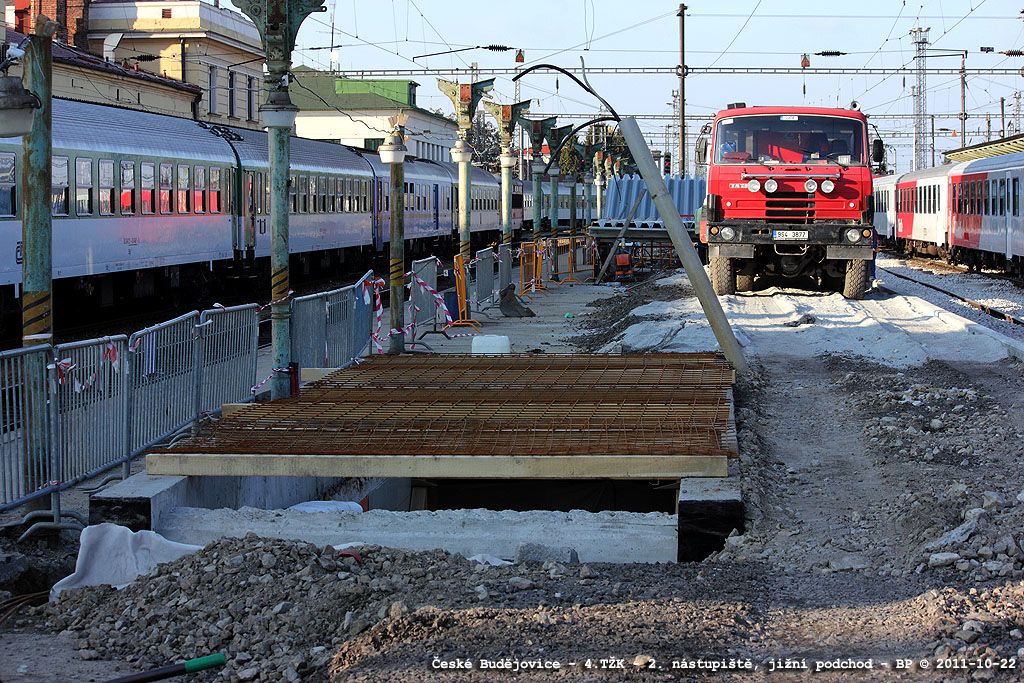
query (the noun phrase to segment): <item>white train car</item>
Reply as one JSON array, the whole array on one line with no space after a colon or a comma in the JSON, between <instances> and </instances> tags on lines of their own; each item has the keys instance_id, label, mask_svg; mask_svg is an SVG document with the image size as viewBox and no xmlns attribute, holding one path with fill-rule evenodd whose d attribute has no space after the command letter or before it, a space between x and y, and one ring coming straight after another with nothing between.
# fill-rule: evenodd
<instances>
[{"instance_id":1,"label":"white train car","mask_svg":"<svg viewBox=\"0 0 1024 683\"><path fill-rule=\"evenodd\" d=\"M952 207L950 214L950 239L953 259L975 267L1003 267L1020 275L1024 258L1024 219L1021 215L1021 187L1024 182L1024 153L1013 153L953 165L948 172L948 181Z\"/></svg>"},{"instance_id":2,"label":"white train car","mask_svg":"<svg viewBox=\"0 0 1024 683\"><path fill-rule=\"evenodd\" d=\"M895 199L896 183L899 176L895 175L886 175L873 178L874 196L874 227L879 238L889 240L895 237L896 216L895 207Z\"/></svg>"},{"instance_id":3,"label":"white train car","mask_svg":"<svg viewBox=\"0 0 1024 683\"><path fill-rule=\"evenodd\" d=\"M896 241L906 251L924 253L935 256L943 255L948 252L949 245L948 232L949 201L948 166L941 166L905 174L899 177L896 184Z\"/></svg>"}]
</instances>

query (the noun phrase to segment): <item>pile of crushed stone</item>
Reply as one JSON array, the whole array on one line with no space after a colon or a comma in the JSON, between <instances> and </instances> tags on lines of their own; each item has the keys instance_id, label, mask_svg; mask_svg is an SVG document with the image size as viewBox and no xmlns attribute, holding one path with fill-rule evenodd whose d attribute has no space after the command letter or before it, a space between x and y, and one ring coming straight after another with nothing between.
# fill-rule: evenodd
<instances>
[{"instance_id":1,"label":"pile of crushed stone","mask_svg":"<svg viewBox=\"0 0 1024 683\"><path fill-rule=\"evenodd\" d=\"M588 565L570 565L552 561L490 567L443 551L413 552L370 546L341 550L301 542L259 538L251 534L243 539L223 539L173 563L165 564L121 590L103 586L67 591L54 603L43 608L49 629L72 632L80 655L86 659L122 659L141 669L218 652L227 653L228 665L212 676L218 680L289 681L323 679L328 663L341 643L384 619L396 618L423 605L458 608L485 605L496 607L536 606L541 587L569 597L594 584L594 570Z\"/></svg>"}]
</instances>

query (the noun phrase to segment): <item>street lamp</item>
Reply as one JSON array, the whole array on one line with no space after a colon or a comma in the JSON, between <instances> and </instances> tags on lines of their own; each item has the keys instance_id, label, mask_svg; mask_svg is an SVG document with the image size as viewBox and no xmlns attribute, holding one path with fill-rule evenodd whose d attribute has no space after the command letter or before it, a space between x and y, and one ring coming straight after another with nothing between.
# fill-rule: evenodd
<instances>
[{"instance_id":1,"label":"street lamp","mask_svg":"<svg viewBox=\"0 0 1024 683\"><path fill-rule=\"evenodd\" d=\"M405 283L404 230L404 161L408 150L404 143L404 125L405 115L398 117L392 117L391 122L394 128L387 142L379 147L377 151L382 162L390 166L390 271L389 279L390 287L390 332L388 354L399 355L404 351L404 287Z\"/></svg>"},{"instance_id":2,"label":"street lamp","mask_svg":"<svg viewBox=\"0 0 1024 683\"><path fill-rule=\"evenodd\" d=\"M31 132L34 112L41 106L37 97L25 89L20 78L5 75L0 78L0 125L0 137L19 137L27 135Z\"/></svg>"}]
</instances>

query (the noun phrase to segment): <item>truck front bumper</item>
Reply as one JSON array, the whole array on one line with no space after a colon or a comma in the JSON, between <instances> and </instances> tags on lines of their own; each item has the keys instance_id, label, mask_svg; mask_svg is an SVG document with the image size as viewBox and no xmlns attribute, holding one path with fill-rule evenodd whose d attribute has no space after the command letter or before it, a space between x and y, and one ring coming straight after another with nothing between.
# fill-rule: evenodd
<instances>
[{"instance_id":1,"label":"truck front bumper","mask_svg":"<svg viewBox=\"0 0 1024 683\"><path fill-rule=\"evenodd\" d=\"M772 249L777 254L783 255L808 251L812 247L824 247L826 260L845 260L854 259L871 260L874 255L871 236L863 237L863 231L872 230L872 226L844 223L790 224L779 223L768 224L757 222L725 221L711 224L707 227L731 228L735 235L729 240L722 239L721 234L708 234L708 256L748 259L754 258L757 247ZM779 233L805 232L808 237L799 239L778 239ZM862 234L858 242L850 242L845 235L851 229L858 229Z\"/></svg>"}]
</instances>

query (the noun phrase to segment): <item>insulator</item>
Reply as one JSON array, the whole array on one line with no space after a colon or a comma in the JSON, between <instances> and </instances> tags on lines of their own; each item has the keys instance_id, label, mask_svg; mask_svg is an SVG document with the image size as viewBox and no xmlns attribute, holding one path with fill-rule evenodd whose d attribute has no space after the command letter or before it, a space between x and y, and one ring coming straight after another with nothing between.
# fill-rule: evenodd
<instances>
[{"instance_id":1,"label":"insulator","mask_svg":"<svg viewBox=\"0 0 1024 683\"><path fill-rule=\"evenodd\" d=\"M497 45L493 44L491 45L485 46L485 49L496 52L502 52L511 50L512 48L502 45Z\"/></svg>"},{"instance_id":2,"label":"insulator","mask_svg":"<svg viewBox=\"0 0 1024 683\"><path fill-rule=\"evenodd\" d=\"M814 54L825 57L830 57L843 56L849 53L835 50L825 50Z\"/></svg>"}]
</instances>

